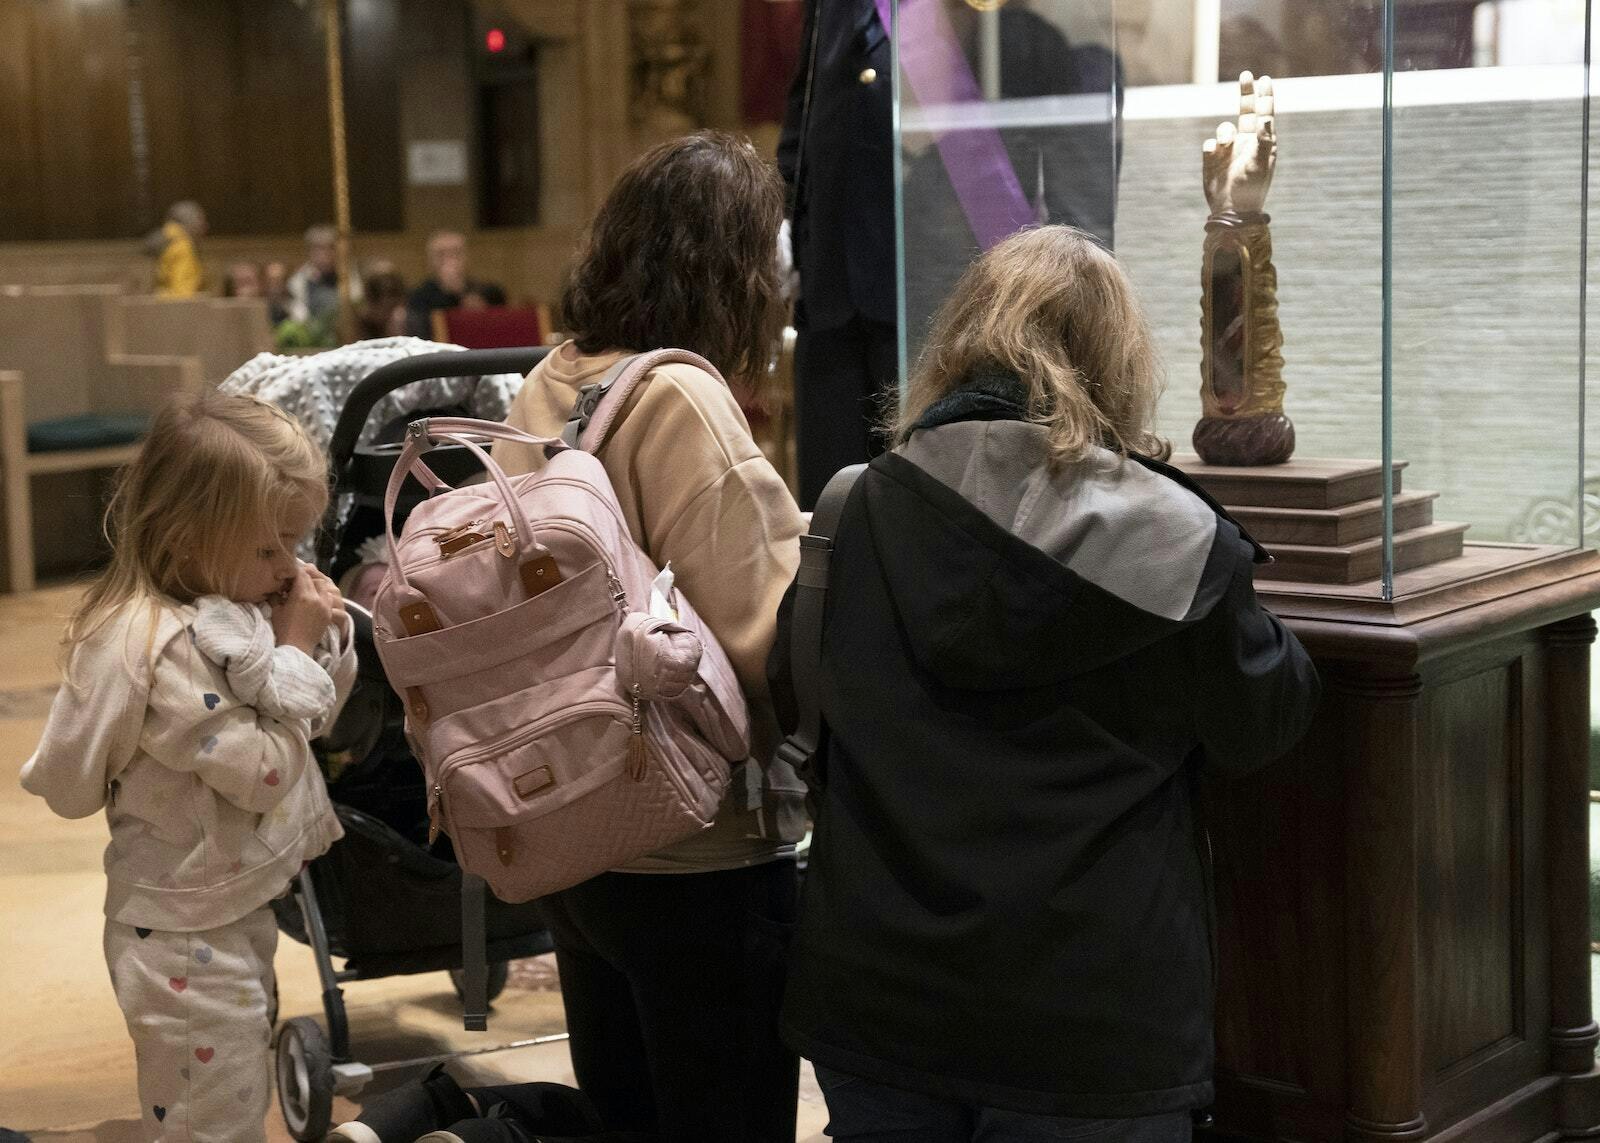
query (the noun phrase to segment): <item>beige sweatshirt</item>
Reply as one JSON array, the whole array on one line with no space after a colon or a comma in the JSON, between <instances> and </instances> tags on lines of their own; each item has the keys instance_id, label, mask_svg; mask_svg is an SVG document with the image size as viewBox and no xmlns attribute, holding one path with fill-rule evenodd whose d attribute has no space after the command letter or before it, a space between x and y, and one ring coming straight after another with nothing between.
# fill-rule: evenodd
<instances>
[{"instance_id":1,"label":"beige sweatshirt","mask_svg":"<svg viewBox=\"0 0 1600 1143\"><path fill-rule=\"evenodd\" d=\"M654 369L636 388L599 453L633 537L659 567L671 563L676 585L689 599L728 655L751 704L753 758L769 758L779 737L767 690L764 666L775 637L777 608L798 567L803 520L787 487L751 437L746 419L729 389L712 375L692 366L673 364ZM582 386L596 382L624 353L582 355L570 340L547 356L528 377L507 418L507 424L539 436L559 437ZM628 872L682 872L737 868L793 853L792 845L746 836L753 824L742 809L727 802L711 828L664 852L626 866ZM508 473L525 473L540 464L536 449L513 442L499 442L493 454Z\"/></svg>"},{"instance_id":2,"label":"beige sweatshirt","mask_svg":"<svg viewBox=\"0 0 1600 1143\"><path fill-rule=\"evenodd\" d=\"M348 621L328 633L313 659L295 648L274 646L265 610L209 598L196 605L129 603L75 649L37 751L22 769L21 784L65 818L83 818L104 808L112 836L105 854L107 916L123 924L166 931L200 931L231 923L282 893L304 862L325 852L342 833L308 743L334 721L354 682L356 662Z\"/></svg>"}]
</instances>

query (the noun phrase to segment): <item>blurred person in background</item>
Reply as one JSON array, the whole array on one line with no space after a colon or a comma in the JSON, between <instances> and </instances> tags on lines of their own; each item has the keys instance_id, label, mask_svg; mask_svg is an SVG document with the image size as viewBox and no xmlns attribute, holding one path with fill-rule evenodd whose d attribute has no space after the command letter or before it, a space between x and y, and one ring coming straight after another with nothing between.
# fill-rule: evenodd
<instances>
[{"instance_id":1,"label":"blurred person in background","mask_svg":"<svg viewBox=\"0 0 1600 1143\"><path fill-rule=\"evenodd\" d=\"M407 316L406 304L408 293L404 280L391 264L383 262L372 264L364 275L364 296L357 308L358 335L363 340L399 336L406 332Z\"/></svg>"},{"instance_id":2,"label":"blurred person in background","mask_svg":"<svg viewBox=\"0 0 1600 1143\"><path fill-rule=\"evenodd\" d=\"M471 308L506 305L505 291L498 284L474 281L469 277L465 237L457 232L440 229L430 236L426 247L430 276L412 291L407 301L407 332L420 337L431 337L432 312L462 307L469 297L476 296L478 303Z\"/></svg>"},{"instance_id":3,"label":"blurred person in background","mask_svg":"<svg viewBox=\"0 0 1600 1143\"><path fill-rule=\"evenodd\" d=\"M332 225L321 224L309 227L305 234L307 259L288 279L287 290L290 300L288 316L297 322L321 325L331 328L338 316L340 283L337 262L337 230ZM357 275L351 284L350 295L352 302L359 304L362 298L361 280Z\"/></svg>"},{"instance_id":4,"label":"blurred person in background","mask_svg":"<svg viewBox=\"0 0 1600 1143\"><path fill-rule=\"evenodd\" d=\"M157 258L156 292L159 296L182 298L197 296L204 287L204 273L195 246L209 231L205 212L196 201L185 200L172 204L162 227L151 235L146 244L147 251Z\"/></svg>"},{"instance_id":5,"label":"blurred person in background","mask_svg":"<svg viewBox=\"0 0 1600 1143\"><path fill-rule=\"evenodd\" d=\"M224 277L221 296L228 298L260 298L264 296L261 271L257 264L250 261L240 260L229 265Z\"/></svg>"},{"instance_id":6,"label":"blurred person in background","mask_svg":"<svg viewBox=\"0 0 1600 1143\"><path fill-rule=\"evenodd\" d=\"M262 268L263 295L268 302L270 323L275 327L288 318L291 301L288 290L289 271L287 266L283 261L274 259L266 262Z\"/></svg>"}]
</instances>

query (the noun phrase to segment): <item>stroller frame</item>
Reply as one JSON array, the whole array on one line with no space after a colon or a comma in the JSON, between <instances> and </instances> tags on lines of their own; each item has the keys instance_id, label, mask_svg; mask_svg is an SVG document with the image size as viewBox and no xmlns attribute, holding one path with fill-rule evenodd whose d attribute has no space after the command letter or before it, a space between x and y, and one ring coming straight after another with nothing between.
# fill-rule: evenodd
<instances>
[{"instance_id":1,"label":"stroller frame","mask_svg":"<svg viewBox=\"0 0 1600 1143\"><path fill-rule=\"evenodd\" d=\"M313 1016L300 1016L285 1021L275 1032L275 1070L280 1107L291 1135L301 1141L321 1140L330 1126L333 1095L355 1095L378 1073L566 1040L566 1032L464 1051L372 1064L361 1063L352 1053L348 1017L341 984L358 979L371 979L396 973L334 967L333 947L310 867L302 870L290 886L318 972L326 1033ZM382 451L370 450L358 456L357 443L374 407L383 396L408 384L431 379L528 372L550 351L546 347L438 352L401 359L374 370L352 390L341 411L329 445L330 503L317 540L316 564L329 572L338 553L341 497L354 490L355 464L382 464ZM494 995L499 989L485 979L489 967L470 958L451 974L462 997ZM476 912L480 920L486 903L480 880L464 875L461 898L464 916ZM486 1030L486 1013L465 1012L468 1030ZM272 1022L277 1025L275 1001Z\"/></svg>"}]
</instances>

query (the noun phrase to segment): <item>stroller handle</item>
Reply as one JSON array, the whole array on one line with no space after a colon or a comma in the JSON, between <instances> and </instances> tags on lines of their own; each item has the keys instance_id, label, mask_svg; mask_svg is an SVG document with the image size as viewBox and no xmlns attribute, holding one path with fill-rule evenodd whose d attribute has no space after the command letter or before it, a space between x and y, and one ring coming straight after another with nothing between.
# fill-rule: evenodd
<instances>
[{"instance_id":1,"label":"stroller handle","mask_svg":"<svg viewBox=\"0 0 1600 1143\"><path fill-rule=\"evenodd\" d=\"M329 445L329 469L332 494L316 546L317 565L325 571L329 569L337 541L338 495L348 488L357 442L368 418L378 401L394 390L419 381L446 378L469 377L508 373L527 374L551 351L549 347L518 347L480 350L452 350L418 355L391 362L373 371L353 388L339 415Z\"/></svg>"},{"instance_id":2,"label":"stroller handle","mask_svg":"<svg viewBox=\"0 0 1600 1143\"><path fill-rule=\"evenodd\" d=\"M329 446L330 471L336 492L342 488L348 466L367 418L379 400L394 390L418 381L509 373L526 375L550 352L550 347L518 347L481 350L443 351L400 359L378 368L361 381L351 392L338 417Z\"/></svg>"}]
</instances>

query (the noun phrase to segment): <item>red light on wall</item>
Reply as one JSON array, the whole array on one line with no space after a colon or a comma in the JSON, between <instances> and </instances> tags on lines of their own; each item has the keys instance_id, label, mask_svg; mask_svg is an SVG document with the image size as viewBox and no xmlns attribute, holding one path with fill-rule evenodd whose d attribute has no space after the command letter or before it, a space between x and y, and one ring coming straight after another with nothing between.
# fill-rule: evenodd
<instances>
[{"instance_id":1,"label":"red light on wall","mask_svg":"<svg viewBox=\"0 0 1600 1143\"><path fill-rule=\"evenodd\" d=\"M506 36L502 29L492 28L486 33L485 42L488 52L497 54L503 52L506 46Z\"/></svg>"}]
</instances>

